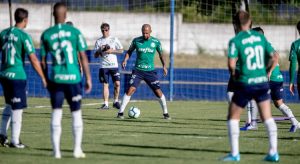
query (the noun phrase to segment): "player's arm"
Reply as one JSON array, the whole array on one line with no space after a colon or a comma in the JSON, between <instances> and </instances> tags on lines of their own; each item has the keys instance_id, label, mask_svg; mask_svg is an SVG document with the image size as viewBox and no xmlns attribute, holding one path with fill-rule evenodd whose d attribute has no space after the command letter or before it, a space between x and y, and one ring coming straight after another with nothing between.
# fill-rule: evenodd
<instances>
[{"instance_id":1,"label":"player's arm","mask_svg":"<svg viewBox=\"0 0 300 164\"><path fill-rule=\"evenodd\" d=\"M79 52L79 54L83 70L86 80L85 90L87 94L88 93L91 91L92 87L92 82L90 72L88 61L87 57L84 51L80 51L82 52Z\"/></svg>"},{"instance_id":2,"label":"player's arm","mask_svg":"<svg viewBox=\"0 0 300 164\"><path fill-rule=\"evenodd\" d=\"M133 41L130 46L127 52L126 53L124 58L122 62L122 68L125 69L127 62L127 61L130 57L132 54L132 53L135 49L134 41Z\"/></svg>"},{"instance_id":3,"label":"player's arm","mask_svg":"<svg viewBox=\"0 0 300 164\"><path fill-rule=\"evenodd\" d=\"M296 49L294 44L292 44L290 52L289 61L290 61L289 72L289 79L290 77L289 84L289 89L292 95L294 95L294 89L295 91L294 83L296 70L297 62L297 58L296 58L297 56Z\"/></svg>"},{"instance_id":4,"label":"player's arm","mask_svg":"<svg viewBox=\"0 0 300 164\"><path fill-rule=\"evenodd\" d=\"M227 60L228 69L230 73L230 75L234 78L235 78L236 72L235 73L236 67L236 63L238 59L238 52L236 48L236 46L233 40L232 39L229 43L228 54L228 62Z\"/></svg>"},{"instance_id":5,"label":"player's arm","mask_svg":"<svg viewBox=\"0 0 300 164\"><path fill-rule=\"evenodd\" d=\"M41 78L43 83L43 86L46 87L47 87L47 82L45 76L41 67L41 65L38 59L34 53L33 53L29 55L29 59L33 67Z\"/></svg>"},{"instance_id":6,"label":"player's arm","mask_svg":"<svg viewBox=\"0 0 300 164\"><path fill-rule=\"evenodd\" d=\"M279 53L276 51L274 51L272 57L269 61L267 67L267 74L269 81L272 73L272 72L275 68L279 62Z\"/></svg>"},{"instance_id":7,"label":"player's arm","mask_svg":"<svg viewBox=\"0 0 300 164\"><path fill-rule=\"evenodd\" d=\"M165 77L167 75L168 71L165 63L166 63L165 55L163 55L162 51L158 51L159 57L163 67L164 75Z\"/></svg>"}]
</instances>

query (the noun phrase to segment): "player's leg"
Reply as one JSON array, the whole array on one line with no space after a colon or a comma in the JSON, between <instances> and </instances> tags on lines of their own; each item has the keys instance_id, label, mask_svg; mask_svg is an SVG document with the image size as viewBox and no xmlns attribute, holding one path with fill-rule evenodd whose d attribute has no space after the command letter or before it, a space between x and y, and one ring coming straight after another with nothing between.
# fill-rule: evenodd
<instances>
[{"instance_id":1,"label":"player's leg","mask_svg":"<svg viewBox=\"0 0 300 164\"><path fill-rule=\"evenodd\" d=\"M122 101L121 106L118 112L117 117L118 118L124 119L122 118L124 118L124 114L123 114L126 107L130 100L132 95L133 95L140 83L143 78L142 76L142 72L137 70L133 70L129 83L129 88L124 95Z\"/></svg>"},{"instance_id":2,"label":"player's leg","mask_svg":"<svg viewBox=\"0 0 300 164\"><path fill-rule=\"evenodd\" d=\"M248 102L246 106L247 112L247 120L244 127L240 128L241 131L254 130L258 129L257 128L257 117L258 111L257 106L255 100L252 100Z\"/></svg>"},{"instance_id":3,"label":"player's leg","mask_svg":"<svg viewBox=\"0 0 300 164\"><path fill-rule=\"evenodd\" d=\"M9 142L7 138L7 131L10 125L11 119L11 115L12 109L10 103L10 99L11 101L12 95L9 93L12 93L11 88L12 90L12 86L9 86L9 85L5 79L0 79L0 80L2 87L4 95L5 101L6 104L4 109L3 110L2 114L2 118L0 130L0 144L3 146L7 147L9 146Z\"/></svg>"},{"instance_id":4,"label":"player's leg","mask_svg":"<svg viewBox=\"0 0 300 164\"><path fill-rule=\"evenodd\" d=\"M11 120L11 140L10 147L19 148L25 148L25 144L24 146L20 141L20 137L22 125L22 119L23 109L27 107L26 90L26 80L11 80L11 82L13 85L13 97L11 100L12 107Z\"/></svg>"},{"instance_id":5,"label":"player's leg","mask_svg":"<svg viewBox=\"0 0 300 164\"><path fill-rule=\"evenodd\" d=\"M64 99L64 97L63 86L60 84L48 83L48 89L50 94L50 98L52 109L51 120L50 127L51 137L51 141L53 149L53 154L55 158L61 158L60 143L62 128L61 124L63 111L62 112L62 107Z\"/></svg>"},{"instance_id":6,"label":"player's leg","mask_svg":"<svg viewBox=\"0 0 300 164\"><path fill-rule=\"evenodd\" d=\"M147 71L149 72L145 72L144 79L147 84L152 90L156 96L161 106L161 107L163 114L163 118L166 119L171 119L171 118L168 112L166 100L165 96L162 91L160 87L160 83L157 76L157 72L155 71Z\"/></svg>"},{"instance_id":7,"label":"player's leg","mask_svg":"<svg viewBox=\"0 0 300 164\"><path fill-rule=\"evenodd\" d=\"M271 93L271 97L277 109L281 111L285 116L289 117L290 120L292 124L290 130L290 132L296 132L296 130L300 128L300 124L299 123L295 117L292 111L283 101L283 82L275 82L271 81L270 83Z\"/></svg>"},{"instance_id":8,"label":"player's leg","mask_svg":"<svg viewBox=\"0 0 300 164\"><path fill-rule=\"evenodd\" d=\"M118 70L119 69L112 69L111 72L112 80L114 84L114 98L113 107L117 109L120 109L119 97L120 89L120 74Z\"/></svg>"},{"instance_id":9,"label":"player's leg","mask_svg":"<svg viewBox=\"0 0 300 164\"><path fill-rule=\"evenodd\" d=\"M83 128L83 124L81 106L81 98L82 100L81 89L79 82L78 84L66 84L65 88L66 88L65 92L64 92L72 114L72 129L74 141L74 145L73 156L76 158L85 158L85 155L82 150L82 144Z\"/></svg>"},{"instance_id":10,"label":"player's leg","mask_svg":"<svg viewBox=\"0 0 300 164\"><path fill-rule=\"evenodd\" d=\"M268 134L269 140L269 150L268 154L265 158L266 161L272 161L274 162L279 161L279 157L277 149L277 126L273 118L272 117L271 110L270 97L269 92L268 94L269 88L267 84L266 86L262 86L259 88L262 88L258 90L254 93L256 94L255 99L257 103L261 117L261 118L264 123Z\"/></svg>"},{"instance_id":11,"label":"player's leg","mask_svg":"<svg viewBox=\"0 0 300 164\"><path fill-rule=\"evenodd\" d=\"M104 101L103 105L98 109L103 109L105 110L109 109L108 101L109 99L109 82L108 84L109 80L109 69L105 68L100 68L99 71L99 80L101 84L102 82L103 86L103 99Z\"/></svg>"}]
</instances>

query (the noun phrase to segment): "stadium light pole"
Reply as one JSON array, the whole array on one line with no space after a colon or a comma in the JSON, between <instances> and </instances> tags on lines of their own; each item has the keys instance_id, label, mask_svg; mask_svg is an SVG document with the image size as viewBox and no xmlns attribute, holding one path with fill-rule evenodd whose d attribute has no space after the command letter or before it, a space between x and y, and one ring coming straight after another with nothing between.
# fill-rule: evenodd
<instances>
[{"instance_id":1,"label":"stadium light pole","mask_svg":"<svg viewBox=\"0 0 300 164\"><path fill-rule=\"evenodd\" d=\"M168 99L171 101L173 101L173 89L174 71L174 54L173 50L174 38L174 14L175 0L170 0L170 58L169 75L169 79L170 77L169 82L170 98Z\"/></svg>"}]
</instances>

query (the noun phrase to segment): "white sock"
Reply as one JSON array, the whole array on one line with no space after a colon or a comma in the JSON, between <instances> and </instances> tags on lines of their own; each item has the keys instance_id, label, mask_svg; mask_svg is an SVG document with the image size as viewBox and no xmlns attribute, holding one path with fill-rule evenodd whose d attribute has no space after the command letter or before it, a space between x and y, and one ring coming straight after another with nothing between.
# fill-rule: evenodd
<instances>
[{"instance_id":1,"label":"white sock","mask_svg":"<svg viewBox=\"0 0 300 164\"><path fill-rule=\"evenodd\" d=\"M122 103L118 113L123 113L126 107L130 100L131 96L129 96L125 93L123 97Z\"/></svg>"},{"instance_id":2,"label":"white sock","mask_svg":"<svg viewBox=\"0 0 300 164\"><path fill-rule=\"evenodd\" d=\"M11 119L11 114L12 110L11 109L11 105L6 104L5 108L3 110L2 117L2 121L0 130L0 134L7 136L7 131L10 125Z\"/></svg>"},{"instance_id":3,"label":"white sock","mask_svg":"<svg viewBox=\"0 0 300 164\"><path fill-rule=\"evenodd\" d=\"M247 104L246 108L247 110L247 123L251 123L251 118L252 104L250 100Z\"/></svg>"},{"instance_id":4,"label":"white sock","mask_svg":"<svg viewBox=\"0 0 300 164\"><path fill-rule=\"evenodd\" d=\"M269 138L269 154L271 155L275 155L273 154L277 153L277 127L275 122L273 118L271 118L266 120L265 120L264 124L265 124Z\"/></svg>"},{"instance_id":5,"label":"white sock","mask_svg":"<svg viewBox=\"0 0 300 164\"><path fill-rule=\"evenodd\" d=\"M104 101L104 103L106 106L110 106L108 104L108 101Z\"/></svg>"},{"instance_id":6,"label":"white sock","mask_svg":"<svg viewBox=\"0 0 300 164\"><path fill-rule=\"evenodd\" d=\"M114 102L115 103L119 101L118 99L115 99Z\"/></svg>"},{"instance_id":7,"label":"white sock","mask_svg":"<svg viewBox=\"0 0 300 164\"><path fill-rule=\"evenodd\" d=\"M62 109L54 109L52 110L51 127L51 139L53 148L53 152L55 156L60 156L60 141L62 129L61 124L62 116L63 112Z\"/></svg>"},{"instance_id":8,"label":"white sock","mask_svg":"<svg viewBox=\"0 0 300 164\"><path fill-rule=\"evenodd\" d=\"M72 125L74 141L74 153L81 153L82 151L81 145L82 143L83 127L82 113L81 110L76 110L78 111L73 111L72 114Z\"/></svg>"},{"instance_id":9,"label":"white sock","mask_svg":"<svg viewBox=\"0 0 300 164\"><path fill-rule=\"evenodd\" d=\"M297 125L298 123L297 119L296 119L291 110L287 105L283 104L281 105L280 105L278 109L286 116L290 118L290 122L291 121L293 125Z\"/></svg>"},{"instance_id":10,"label":"white sock","mask_svg":"<svg viewBox=\"0 0 300 164\"><path fill-rule=\"evenodd\" d=\"M257 124L258 109L257 105L255 101L256 100L251 100L252 107L251 114L251 125L256 126Z\"/></svg>"},{"instance_id":11,"label":"white sock","mask_svg":"<svg viewBox=\"0 0 300 164\"><path fill-rule=\"evenodd\" d=\"M11 122L12 124L11 132L12 136L11 141L13 144L19 144L19 139L21 131L22 121L22 117L23 109L19 109L15 110L12 110Z\"/></svg>"},{"instance_id":12,"label":"white sock","mask_svg":"<svg viewBox=\"0 0 300 164\"><path fill-rule=\"evenodd\" d=\"M231 119L227 121L228 131L229 138L231 149L231 153L234 157L235 156L239 154L239 131L240 133L239 126L239 120Z\"/></svg>"},{"instance_id":13,"label":"white sock","mask_svg":"<svg viewBox=\"0 0 300 164\"><path fill-rule=\"evenodd\" d=\"M166 100L164 94L162 94L162 95L158 100L160 104L163 111L163 115L164 114L168 113Z\"/></svg>"}]
</instances>

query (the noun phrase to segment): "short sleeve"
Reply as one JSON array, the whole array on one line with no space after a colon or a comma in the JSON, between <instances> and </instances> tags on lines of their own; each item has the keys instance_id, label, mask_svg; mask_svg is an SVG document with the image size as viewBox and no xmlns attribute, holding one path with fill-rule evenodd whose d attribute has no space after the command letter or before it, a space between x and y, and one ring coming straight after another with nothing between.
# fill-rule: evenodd
<instances>
[{"instance_id":1,"label":"short sleeve","mask_svg":"<svg viewBox=\"0 0 300 164\"><path fill-rule=\"evenodd\" d=\"M86 40L85 39L81 33L79 31L78 36L78 40L77 47L78 45L77 50L81 52L86 50L87 48Z\"/></svg>"},{"instance_id":2,"label":"short sleeve","mask_svg":"<svg viewBox=\"0 0 300 164\"><path fill-rule=\"evenodd\" d=\"M162 53L163 50L161 44L159 40L157 43L156 50L161 53Z\"/></svg>"},{"instance_id":3,"label":"short sleeve","mask_svg":"<svg viewBox=\"0 0 300 164\"><path fill-rule=\"evenodd\" d=\"M29 55L33 53L35 53L35 48L32 40L30 36L26 34L24 40L25 47L24 45L25 49L25 52Z\"/></svg>"},{"instance_id":4,"label":"short sleeve","mask_svg":"<svg viewBox=\"0 0 300 164\"><path fill-rule=\"evenodd\" d=\"M123 49L123 47L121 43L118 38L115 38L115 43L116 49L119 49L117 50L122 49Z\"/></svg>"},{"instance_id":5,"label":"short sleeve","mask_svg":"<svg viewBox=\"0 0 300 164\"><path fill-rule=\"evenodd\" d=\"M44 37L44 35L41 36L40 47L40 56L46 56L47 50L46 52L46 47Z\"/></svg>"},{"instance_id":6,"label":"short sleeve","mask_svg":"<svg viewBox=\"0 0 300 164\"><path fill-rule=\"evenodd\" d=\"M229 42L228 49L228 58L237 58L238 56L238 52L236 47L236 43L232 40Z\"/></svg>"}]
</instances>

